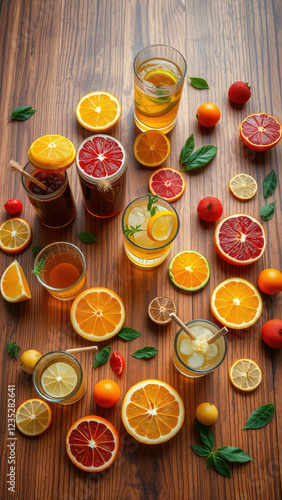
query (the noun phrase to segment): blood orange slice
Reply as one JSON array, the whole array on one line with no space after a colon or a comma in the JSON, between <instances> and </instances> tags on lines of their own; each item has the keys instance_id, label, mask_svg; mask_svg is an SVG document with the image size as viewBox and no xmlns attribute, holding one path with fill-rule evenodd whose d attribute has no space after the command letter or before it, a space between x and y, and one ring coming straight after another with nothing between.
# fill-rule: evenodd
<instances>
[{"instance_id":1,"label":"blood orange slice","mask_svg":"<svg viewBox=\"0 0 282 500\"><path fill-rule=\"evenodd\" d=\"M152 173L149 179L149 188L150 192L154 195L158 195L164 199L170 202L176 201L177 199L181 197L184 192L186 184L183 175L178 171L172 168L168 167L164 167L159 169Z\"/></svg>"},{"instance_id":2,"label":"blood orange slice","mask_svg":"<svg viewBox=\"0 0 282 500\"><path fill-rule=\"evenodd\" d=\"M280 141L282 133L282 127L279 121L272 116L266 113L254 113L247 116L242 122L240 126L240 136L245 145L251 149L257 151L265 151L275 146Z\"/></svg>"},{"instance_id":3,"label":"blood orange slice","mask_svg":"<svg viewBox=\"0 0 282 500\"><path fill-rule=\"evenodd\" d=\"M120 143L114 138L107 135L103 135L99 135L91 136L84 140L79 147L76 160L79 171L88 177L98 179L108 177L115 174L124 166L126 157L124 149Z\"/></svg>"},{"instance_id":4,"label":"blood orange slice","mask_svg":"<svg viewBox=\"0 0 282 500\"><path fill-rule=\"evenodd\" d=\"M106 469L112 464L116 457L118 451L119 443L118 433L115 428L110 422L103 418L98 416L86 416L76 421L70 428L66 437L66 450L69 457L74 464L79 468L85 471L92 472L98 472Z\"/></svg>"},{"instance_id":5,"label":"blood orange slice","mask_svg":"<svg viewBox=\"0 0 282 500\"><path fill-rule=\"evenodd\" d=\"M264 229L260 223L255 218L245 214L234 214L223 219L217 226L215 230L214 241L216 250L222 259L229 263L237 265L247 265L256 261L261 257L265 250L266 244L266 237Z\"/></svg>"}]
</instances>

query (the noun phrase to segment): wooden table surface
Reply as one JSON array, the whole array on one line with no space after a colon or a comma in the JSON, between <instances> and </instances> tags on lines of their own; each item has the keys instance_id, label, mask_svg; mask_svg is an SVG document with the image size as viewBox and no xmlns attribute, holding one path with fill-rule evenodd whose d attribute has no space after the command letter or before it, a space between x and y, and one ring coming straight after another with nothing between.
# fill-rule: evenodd
<instances>
[{"instance_id":1,"label":"wooden table surface","mask_svg":"<svg viewBox=\"0 0 282 500\"><path fill-rule=\"evenodd\" d=\"M215 286L228 277L237 276L245 278L255 284L260 271L266 267L282 268L281 200L279 170L282 158L282 144L264 154L251 151L242 144L238 130L241 120L251 112L265 111L282 120L281 99L281 2L258 0L150 0L75 0L71 2L28 0L11 0L1 3L1 180L1 222L7 217L3 205L8 198L19 197L24 205L22 216L33 226L32 244L16 257L23 268L31 288L32 300L18 304L11 304L1 299L1 411L4 427L1 434L2 456L2 498L79 500L92 498L112 500L192 499L279 499L281 492L282 431L281 398L281 351L268 348L261 340L261 327L269 319L281 317L282 295L263 297L263 312L259 321L249 330L228 332L228 356L216 372L198 380L189 380L180 375L172 365L171 352L177 326L156 327L147 316L147 304L157 295L171 296L177 304L179 315L186 321L202 317L214 321L208 301ZM174 287L168 277L168 260L156 270L142 271L132 266L124 253L120 214L108 220L97 220L85 212L75 167L70 168L69 175L77 206L77 216L70 226L60 230L47 229L40 224L23 190L20 178L8 170L7 163L12 158L24 165L27 161L27 151L33 140L47 133L61 134L72 140L76 147L91 133L79 127L75 115L76 104L83 95L93 90L106 90L117 96L122 104L121 118L111 134L121 142L128 153L128 165L126 202L147 193L150 169L142 168L133 157L134 126L133 121L133 59L139 50L153 43L163 43L177 48L186 58L189 76L203 77L209 82L210 90L196 90L186 78L176 127L170 134L171 154L165 165L180 169L179 156L182 146L190 134L194 134L196 147L211 144L218 146L218 154L212 163L193 174L185 173L187 187L183 197L175 203L180 219L180 231L169 256L189 248L202 252L211 264L211 280L202 291L193 294L183 292ZM42 352L90 345L73 331L69 315L71 304L56 301L42 288L30 271L33 266L31 247L65 239L79 246L86 257L88 287L105 286L119 293L125 303L126 325L141 331L143 335L130 344L115 338L99 347L109 344L126 358L126 369L118 381L122 394L121 401L112 409L104 410L94 405L91 391L99 379L116 377L107 364L96 370L92 369L93 354L77 354L87 377L87 393L79 403L68 407L52 405L53 419L48 432L36 438L27 438L16 431L16 493L8 492L8 385L15 384L16 408L25 400L37 396L30 377L23 373L17 361L9 358L4 346L8 339L17 340L23 351L34 348ZM200 224L196 210L199 200L208 194L221 198L225 215L245 212L258 218L263 203L262 180L273 168L279 176L276 194L269 201L277 200L277 210L272 220L263 223L268 235L268 245L264 256L256 264L240 269L226 264L216 256L213 246L214 224ZM135 382L156 377L171 384L185 401L186 417L182 429L172 440L159 446L142 445L128 435L121 421L122 397ZM120 450L114 465L103 473L94 474L84 473L71 464L65 450L65 435L71 423L89 413L105 417L115 425L120 435ZM219 409L219 419L212 428L217 446L230 445L242 448L254 458L254 462L232 466L232 479L224 478L211 469L207 472L204 460L193 453L190 446L199 442L194 423L196 405L205 401L212 401ZM263 379L258 389L248 395L235 390L228 380L228 369L235 360L242 357L253 358L262 367ZM229 179L238 172L246 172L256 178L259 188L255 198L247 202L236 200L228 190ZM259 406L275 401L276 411L272 422L262 430L241 431L250 413ZM214 129L199 130L194 114L202 102L214 102L221 108L222 117ZM228 87L236 80L248 81L252 86L252 97L244 107L232 106L227 97ZM8 122L7 117L18 105L30 105L38 111L26 122ZM149 361L137 360L129 354L144 345L152 345L159 349L158 355ZM78 234L85 230L94 232L99 242L88 246L79 240ZM15 257L1 252L0 274Z\"/></svg>"}]
</instances>

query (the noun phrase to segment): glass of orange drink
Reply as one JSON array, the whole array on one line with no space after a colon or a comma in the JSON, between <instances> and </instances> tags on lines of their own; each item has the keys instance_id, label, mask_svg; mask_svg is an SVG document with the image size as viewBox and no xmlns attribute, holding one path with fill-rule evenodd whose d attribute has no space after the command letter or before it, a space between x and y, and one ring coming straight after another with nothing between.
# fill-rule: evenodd
<instances>
[{"instance_id":1,"label":"glass of orange drink","mask_svg":"<svg viewBox=\"0 0 282 500\"><path fill-rule=\"evenodd\" d=\"M146 47L136 55L134 62L134 93L135 97L134 120L136 125L139 130L144 131L155 129L167 134L175 125L184 81L187 67L185 59L178 50L167 46L158 44Z\"/></svg>"}]
</instances>

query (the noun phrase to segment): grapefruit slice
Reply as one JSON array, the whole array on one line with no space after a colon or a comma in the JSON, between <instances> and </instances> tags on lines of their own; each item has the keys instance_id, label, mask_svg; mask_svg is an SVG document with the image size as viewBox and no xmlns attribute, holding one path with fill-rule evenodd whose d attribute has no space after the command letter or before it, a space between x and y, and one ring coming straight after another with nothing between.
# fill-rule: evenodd
<instances>
[{"instance_id":1,"label":"grapefruit slice","mask_svg":"<svg viewBox=\"0 0 282 500\"><path fill-rule=\"evenodd\" d=\"M214 240L216 250L219 256L228 263L241 266L251 264L259 259L264 253L266 245L266 235L263 227L254 217L244 214L235 214L222 219L215 229Z\"/></svg>"},{"instance_id":2,"label":"grapefruit slice","mask_svg":"<svg viewBox=\"0 0 282 500\"><path fill-rule=\"evenodd\" d=\"M98 416L86 416L76 421L70 428L66 437L66 451L71 461L79 468L85 471L92 472L96 472L103 471L111 465L115 459L118 451L119 443L119 439L118 434L115 428L110 422L103 418Z\"/></svg>"},{"instance_id":3,"label":"grapefruit slice","mask_svg":"<svg viewBox=\"0 0 282 500\"><path fill-rule=\"evenodd\" d=\"M116 124L120 117L121 113L121 106L119 100L113 95L107 92L99 91L95 91L83 96L76 107L76 116L79 123L86 129L95 132L105 132L111 129Z\"/></svg>"},{"instance_id":4,"label":"grapefruit slice","mask_svg":"<svg viewBox=\"0 0 282 500\"><path fill-rule=\"evenodd\" d=\"M118 172L124 165L126 157L124 149L120 143L114 138L107 135L101 135L91 136L84 140L79 147L76 160L78 169L82 171L84 175L89 176L92 178L101 179L111 176Z\"/></svg>"},{"instance_id":5,"label":"grapefruit slice","mask_svg":"<svg viewBox=\"0 0 282 500\"><path fill-rule=\"evenodd\" d=\"M282 133L282 127L279 121L272 116L266 113L254 113L247 116L242 122L240 126L240 135L244 144L251 149L257 151L265 151L275 146L280 141Z\"/></svg>"},{"instance_id":6,"label":"grapefruit slice","mask_svg":"<svg viewBox=\"0 0 282 500\"><path fill-rule=\"evenodd\" d=\"M184 192L186 184L183 176L180 172L175 169L168 167L164 167L159 169L152 173L149 179L149 188L150 192L154 195L158 195L169 202L177 201L176 200L181 197Z\"/></svg>"},{"instance_id":7,"label":"grapefruit slice","mask_svg":"<svg viewBox=\"0 0 282 500\"><path fill-rule=\"evenodd\" d=\"M133 147L134 156L139 163L145 166L154 168L159 166L165 162L169 156L171 149L171 145L169 140L166 135L161 132L154 130L149 130L138 135L135 140Z\"/></svg>"}]
</instances>

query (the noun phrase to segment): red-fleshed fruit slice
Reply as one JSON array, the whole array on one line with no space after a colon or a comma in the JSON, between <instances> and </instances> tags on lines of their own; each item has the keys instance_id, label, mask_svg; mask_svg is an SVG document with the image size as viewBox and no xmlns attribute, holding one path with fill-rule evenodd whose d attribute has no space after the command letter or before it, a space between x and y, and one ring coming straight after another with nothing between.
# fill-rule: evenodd
<instances>
[{"instance_id":1,"label":"red-fleshed fruit slice","mask_svg":"<svg viewBox=\"0 0 282 500\"><path fill-rule=\"evenodd\" d=\"M272 116L266 113L254 113L247 116L242 122L240 126L240 135L244 144L251 149L257 151L265 151L275 146L280 141L282 133L282 127L279 121Z\"/></svg>"},{"instance_id":2,"label":"red-fleshed fruit slice","mask_svg":"<svg viewBox=\"0 0 282 500\"><path fill-rule=\"evenodd\" d=\"M70 428L66 437L66 450L69 457L74 464L79 468L85 471L92 472L96 472L103 471L111 465L115 459L118 451L119 443L119 439L118 434L115 428L110 422L103 418L98 416L93 415L84 417L76 421Z\"/></svg>"},{"instance_id":3,"label":"red-fleshed fruit slice","mask_svg":"<svg viewBox=\"0 0 282 500\"><path fill-rule=\"evenodd\" d=\"M123 371L125 367L125 361L122 355L118 352L113 352L110 359L110 364L113 371L118 375L120 375Z\"/></svg>"},{"instance_id":4,"label":"red-fleshed fruit slice","mask_svg":"<svg viewBox=\"0 0 282 500\"><path fill-rule=\"evenodd\" d=\"M215 230L214 241L216 250L220 257L227 262L232 264L241 266L251 264L259 259L265 251L266 243L266 235L263 227L255 218L245 214L235 214L227 217L220 221Z\"/></svg>"},{"instance_id":5,"label":"red-fleshed fruit slice","mask_svg":"<svg viewBox=\"0 0 282 500\"><path fill-rule=\"evenodd\" d=\"M175 201L182 196L184 192L186 184L183 176L180 172L175 169L169 167L165 167L159 169L152 173L149 179L149 188L150 192L154 195L158 195L169 202Z\"/></svg>"},{"instance_id":6,"label":"red-fleshed fruit slice","mask_svg":"<svg viewBox=\"0 0 282 500\"><path fill-rule=\"evenodd\" d=\"M98 179L108 177L114 174L120 170L124 164L126 157L124 149L118 140L112 137L105 135L94 135L96 136L91 136L82 142L78 149L76 161L78 169L92 178L96 178Z\"/></svg>"}]
</instances>

